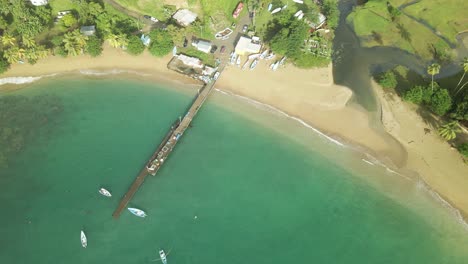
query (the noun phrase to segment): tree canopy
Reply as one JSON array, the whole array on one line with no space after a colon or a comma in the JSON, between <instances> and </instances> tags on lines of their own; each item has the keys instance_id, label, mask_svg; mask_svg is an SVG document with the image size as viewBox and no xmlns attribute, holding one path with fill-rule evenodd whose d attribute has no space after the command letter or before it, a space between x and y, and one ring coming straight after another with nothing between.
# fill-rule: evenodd
<instances>
[{"instance_id":1,"label":"tree canopy","mask_svg":"<svg viewBox=\"0 0 468 264\"><path fill-rule=\"evenodd\" d=\"M127 52L133 55L138 55L144 52L145 47L139 37L132 35L129 39L127 48Z\"/></svg>"},{"instance_id":2,"label":"tree canopy","mask_svg":"<svg viewBox=\"0 0 468 264\"><path fill-rule=\"evenodd\" d=\"M166 55L170 53L173 48L174 44L169 33L166 31L160 29L156 29L151 31L149 35L151 39L151 43L149 49L150 53L154 56L161 57Z\"/></svg>"}]
</instances>

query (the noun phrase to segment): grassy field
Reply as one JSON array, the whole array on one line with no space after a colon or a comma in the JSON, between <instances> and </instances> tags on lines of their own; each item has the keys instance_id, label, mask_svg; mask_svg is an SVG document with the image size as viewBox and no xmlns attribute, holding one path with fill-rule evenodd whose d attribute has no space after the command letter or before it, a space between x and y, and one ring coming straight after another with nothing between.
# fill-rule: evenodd
<instances>
[{"instance_id":1,"label":"grassy field","mask_svg":"<svg viewBox=\"0 0 468 264\"><path fill-rule=\"evenodd\" d=\"M197 50L193 47L190 46L186 48L180 48L179 47L178 52L189 56L200 58L203 62L205 64L210 66L214 66L215 64L215 59L214 55L210 53L208 54Z\"/></svg>"},{"instance_id":2,"label":"grassy field","mask_svg":"<svg viewBox=\"0 0 468 264\"><path fill-rule=\"evenodd\" d=\"M423 10L424 17L417 11L413 11L410 15L415 17L417 21L402 13L393 21L387 9L387 1L379 0L371 0L363 6L358 7L347 18L348 23L352 25L358 36L360 36L362 44L369 47L378 46L386 46L397 47L417 55L426 60L430 60L437 56L442 60L449 59L451 55L450 45L454 43L456 33L462 28L468 29L466 22L464 26L459 22L464 19L463 10L450 14L450 10L455 6L461 7L463 4L458 2L465 0L443 0L448 4L444 5L438 3L436 9L433 2L440 2L437 0L423 0L416 4L410 5L403 9L403 13L409 10L416 10L415 5L419 10ZM405 0L390 0L389 2L395 7L409 2ZM440 32L439 34L451 41L447 42L433 31L431 27L427 27L424 23L427 23ZM431 10L440 10L437 15ZM425 22L420 24L420 19ZM456 27L449 25L458 25Z\"/></svg>"}]
</instances>

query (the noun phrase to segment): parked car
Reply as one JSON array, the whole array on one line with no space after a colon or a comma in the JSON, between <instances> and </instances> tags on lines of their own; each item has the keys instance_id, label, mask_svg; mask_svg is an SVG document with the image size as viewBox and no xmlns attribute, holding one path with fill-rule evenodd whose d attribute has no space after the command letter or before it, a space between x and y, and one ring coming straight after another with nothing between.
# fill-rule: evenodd
<instances>
[{"instance_id":1,"label":"parked car","mask_svg":"<svg viewBox=\"0 0 468 264\"><path fill-rule=\"evenodd\" d=\"M210 51L210 53L214 53L217 49L218 47L215 45L213 45Z\"/></svg>"},{"instance_id":2,"label":"parked car","mask_svg":"<svg viewBox=\"0 0 468 264\"><path fill-rule=\"evenodd\" d=\"M183 47L187 47L188 43L188 42L187 38L184 38Z\"/></svg>"},{"instance_id":3,"label":"parked car","mask_svg":"<svg viewBox=\"0 0 468 264\"><path fill-rule=\"evenodd\" d=\"M244 33L247 32L248 26L249 25L244 25L242 29L243 34Z\"/></svg>"},{"instance_id":4,"label":"parked car","mask_svg":"<svg viewBox=\"0 0 468 264\"><path fill-rule=\"evenodd\" d=\"M159 21L159 20L153 17L148 15L146 15L142 16L146 19L147 19L155 23Z\"/></svg>"},{"instance_id":5,"label":"parked car","mask_svg":"<svg viewBox=\"0 0 468 264\"><path fill-rule=\"evenodd\" d=\"M224 53L226 48L225 46L222 46L220 50L220 53Z\"/></svg>"},{"instance_id":6,"label":"parked car","mask_svg":"<svg viewBox=\"0 0 468 264\"><path fill-rule=\"evenodd\" d=\"M220 74L221 73L217 71L214 75L213 78L215 80L217 80Z\"/></svg>"}]
</instances>

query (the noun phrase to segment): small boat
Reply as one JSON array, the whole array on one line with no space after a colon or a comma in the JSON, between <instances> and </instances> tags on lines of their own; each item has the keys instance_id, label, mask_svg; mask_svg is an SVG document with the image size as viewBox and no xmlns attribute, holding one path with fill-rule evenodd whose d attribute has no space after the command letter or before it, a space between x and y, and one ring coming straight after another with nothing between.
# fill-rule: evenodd
<instances>
[{"instance_id":1,"label":"small boat","mask_svg":"<svg viewBox=\"0 0 468 264\"><path fill-rule=\"evenodd\" d=\"M255 59L261 56L261 54L257 53L253 54L252 54L248 56L248 59L251 60Z\"/></svg>"},{"instance_id":2,"label":"small boat","mask_svg":"<svg viewBox=\"0 0 468 264\"><path fill-rule=\"evenodd\" d=\"M288 5L284 5L281 9L282 10L286 9Z\"/></svg>"},{"instance_id":3,"label":"small boat","mask_svg":"<svg viewBox=\"0 0 468 264\"><path fill-rule=\"evenodd\" d=\"M258 59L255 59L250 66L250 70L252 70L256 67L258 63Z\"/></svg>"},{"instance_id":4,"label":"small boat","mask_svg":"<svg viewBox=\"0 0 468 264\"><path fill-rule=\"evenodd\" d=\"M271 11L273 5L272 4L271 2L268 6L268 11Z\"/></svg>"},{"instance_id":5,"label":"small boat","mask_svg":"<svg viewBox=\"0 0 468 264\"><path fill-rule=\"evenodd\" d=\"M279 61L278 61L274 63L269 67L274 71L276 71L278 69L279 65Z\"/></svg>"},{"instance_id":6,"label":"small boat","mask_svg":"<svg viewBox=\"0 0 468 264\"><path fill-rule=\"evenodd\" d=\"M301 13L298 17L297 16L298 20L300 20L304 17L304 13Z\"/></svg>"},{"instance_id":7,"label":"small boat","mask_svg":"<svg viewBox=\"0 0 468 264\"><path fill-rule=\"evenodd\" d=\"M266 60L271 60L272 59L276 56L273 52L269 54L265 59Z\"/></svg>"},{"instance_id":8,"label":"small boat","mask_svg":"<svg viewBox=\"0 0 468 264\"><path fill-rule=\"evenodd\" d=\"M277 8L275 9L270 13L273 14L274 14L279 12L283 9L281 8Z\"/></svg>"},{"instance_id":9,"label":"small boat","mask_svg":"<svg viewBox=\"0 0 468 264\"><path fill-rule=\"evenodd\" d=\"M303 13L303 12L304 11L301 10L297 11L294 15L294 17L298 17L299 15Z\"/></svg>"},{"instance_id":10,"label":"small boat","mask_svg":"<svg viewBox=\"0 0 468 264\"><path fill-rule=\"evenodd\" d=\"M226 40L233 32L233 30L229 28L225 28L224 30L220 31L219 32L215 34L215 38L217 39Z\"/></svg>"},{"instance_id":11,"label":"small boat","mask_svg":"<svg viewBox=\"0 0 468 264\"><path fill-rule=\"evenodd\" d=\"M249 58L244 64L242 67L242 70L245 70L249 64L249 60L250 62Z\"/></svg>"},{"instance_id":12,"label":"small boat","mask_svg":"<svg viewBox=\"0 0 468 264\"><path fill-rule=\"evenodd\" d=\"M177 55L177 48L178 47L174 46L172 52L174 57L175 56Z\"/></svg>"},{"instance_id":13,"label":"small boat","mask_svg":"<svg viewBox=\"0 0 468 264\"><path fill-rule=\"evenodd\" d=\"M111 197L112 196L110 192L104 188L100 188L99 193L107 197Z\"/></svg>"},{"instance_id":14,"label":"small boat","mask_svg":"<svg viewBox=\"0 0 468 264\"><path fill-rule=\"evenodd\" d=\"M241 58L242 57L238 56L236 62L236 64L239 68L241 63Z\"/></svg>"},{"instance_id":15,"label":"small boat","mask_svg":"<svg viewBox=\"0 0 468 264\"><path fill-rule=\"evenodd\" d=\"M87 238L83 230L81 230L81 234L80 236L82 247L85 248L87 247Z\"/></svg>"},{"instance_id":16,"label":"small boat","mask_svg":"<svg viewBox=\"0 0 468 264\"><path fill-rule=\"evenodd\" d=\"M303 4L303 0L294 0L292 1L299 4Z\"/></svg>"},{"instance_id":17,"label":"small boat","mask_svg":"<svg viewBox=\"0 0 468 264\"><path fill-rule=\"evenodd\" d=\"M147 216L147 214L143 211L139 209L135 208L128 208L129 211L136 216L141 217L143 218Z\"/></svg>"},{"instance_id":18,"label":"small boat","mask_svg":"<svg viewBox=\"0 0 468 264\"><path fill-rule=\"evenodd\" d=\"M265 58L268 54L269 50L265 50L265 51L261 53L260 58L261 59L265 59Z\"/></svg>"},{"instance_id":19,"label":"small boat","mask_svg":"<svg viewBox=\"0 0 468 264\"><path fill-rule=\"evenodd\" d=\"M167 264L167 256L165 252L163 251L165 250L160 249L162 250L159 250L160 259L163 264Z\"/></svg>"},{"instance_id":20,"label":"small boat","mask_svg":"<svg viewBox=\"0 0 468 264\"><path fill-rule=\"evenodd\" d=\"M284 64L287 57L285 56L279 61L279 65L283 65Z\"/></svg>"}]
</instances>

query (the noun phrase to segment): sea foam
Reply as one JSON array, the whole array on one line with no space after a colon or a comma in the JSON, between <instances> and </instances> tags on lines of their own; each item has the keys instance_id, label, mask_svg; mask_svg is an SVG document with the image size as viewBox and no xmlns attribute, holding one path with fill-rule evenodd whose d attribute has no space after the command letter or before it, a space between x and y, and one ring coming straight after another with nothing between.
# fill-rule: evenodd
<instances>
[{"instance_id":1,"label":"sea foam","mask_svg":"<svg viewBox=\"0 0 468 264\"><path fill-rule=\"evenodd\" d=\"M11 77L1 78L0 81L0 85L11 84L17 84L17 85L21 84L25 84L34 82L39 80L45 77L51 77L57 75L55 74L48 74L50 75L34 76L29 76Z\"/></svg>"}]
</instances>

